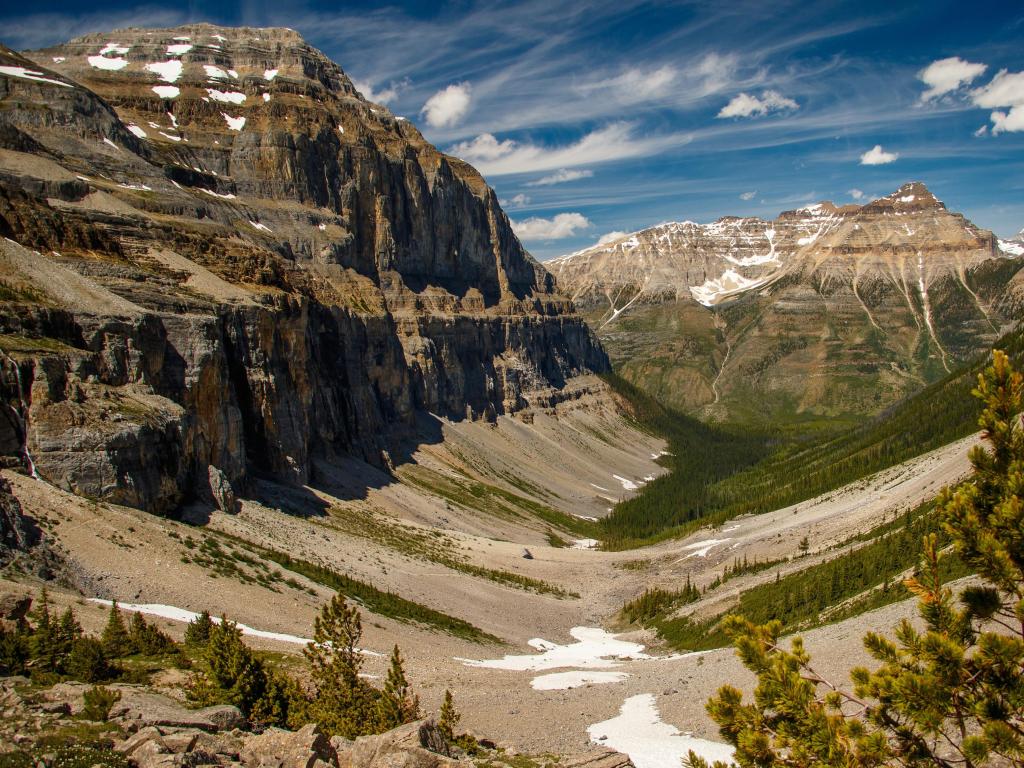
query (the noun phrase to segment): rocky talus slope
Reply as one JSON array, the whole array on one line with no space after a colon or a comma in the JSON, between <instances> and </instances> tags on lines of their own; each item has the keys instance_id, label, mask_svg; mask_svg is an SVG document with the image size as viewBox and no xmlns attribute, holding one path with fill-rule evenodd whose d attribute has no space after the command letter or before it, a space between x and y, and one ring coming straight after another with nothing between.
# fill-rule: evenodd
<instances>
[{"instance_id":1,"label":"rocky talus slope","mask_svg":"<svg viewBox=\"0 0 1024 768\"><path fill-rule=\"evenodd\" d=\"M416 412L475 419L558 404L566 381L577 374L607 370L608 358L547 271L523 251L492 191L474 169L430 146L411 124L364 100L340 68L290 30L190 26L160 30L119 30L24 55L0 48L0 385L5 406L0 425L0 448L60 487L91 497L164 513L197 494L229 507L254 471L299 484L309 482L313 457L356 457L385 468L400 461L403 442L416 437Z\"/></svg>"},{"instance_id":2,"label":"rocky talus slope","mask_svg":"<svg viewBox=\"0 0 1024 768\"><path fill-rule=\"evenodd\" d=\"M681 407L708 409L719 416L757 417L759 408L771 414L838 415L874 412L988 348L1019 316L1024 297L1023 248L1015 241L1002 241L946 208L922 183L915 182L866 205L837 207L826 202L783 213L775 220L727 217L705 226L691 222L663 224L546 264L585 313L628 378Z\"/></svg>"}]
</instances>

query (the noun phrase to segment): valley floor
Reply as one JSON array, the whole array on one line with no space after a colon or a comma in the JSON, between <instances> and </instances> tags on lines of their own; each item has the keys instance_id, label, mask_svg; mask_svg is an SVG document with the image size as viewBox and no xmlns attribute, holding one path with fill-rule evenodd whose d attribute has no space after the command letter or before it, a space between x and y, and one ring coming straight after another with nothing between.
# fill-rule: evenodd
<instances>
[{"instance_id":1,"label":"valley floor","mask_svg":"<svg viewBox=\"0 0 1024 768\"><path fill-rule=\"evenodd\" d=\"M438 710L445 688L451 688L467 729L525 752L577 752L593 740L630 752L639 768L677 768L674 749L690 743L671 730L718 741L717 729L704 712L704 702L725 682L749 689L753 681L730 649L672 656L646 631L611 637L619 607L651 585L678 589L688 576L698 588L712 581L733 558L797 558L800 538L809 537L809 554L781 566L782 573L837 554L847 539L921 502L968 473L967 450L978 438L963 440L814 500L763 515L745 517L640 551L610 552L551 545L552 536L572 544L562 522L601 516L633 486L663 471L654 460L664 445L625 423L598 387L552 413L537 410L532 425L504 416L494 426L482 423L437 424L445 440L420 446L412 462L397 469L401 483L366 466L318 467L318 488L293 489L266 483L258 487L260 502L247 500L237 517L195 508L191 525L72 496L37 480L4 471L24 509L67 553L90 596L223 614L260 630L308 637L316 614L333 590L265 560L265 547L327 567L465 621L505 643L476 642L365 611L363 647L384 655L367 657L366 672L381 676L392 644L399 643L426 711ZM867 628L887 627L915 610L906 602L804 634L819 671L837 682L851 666L868 660L859 640ZM776 576L777 568L731 580L684 610L699 616L723 611L740 590ZM86 630L100 630L108 608L69 594L55 594L55 602L73 602ZM251 644L295 655L301 645L251 636ZM184 623L165 619L159 623L178 638ZM484 666L470 662L502 659L507 655L545 658L517 659ZM531 578L530 588L516 588L507 574ZM33 584L4 585L4 589L31 590ZM667 726L652 726L655 710Z\"/></svg>"}]
</instances>

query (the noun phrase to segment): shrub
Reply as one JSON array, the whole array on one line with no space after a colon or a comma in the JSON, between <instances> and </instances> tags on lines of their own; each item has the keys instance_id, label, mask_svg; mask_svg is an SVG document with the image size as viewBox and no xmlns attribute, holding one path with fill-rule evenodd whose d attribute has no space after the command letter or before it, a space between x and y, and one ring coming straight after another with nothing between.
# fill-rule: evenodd
<instances>
[{"instance_id":1,"label":"shrub","mask_svg":"<svg viewBox=\"0 0 1024 768\"><path fill-rule=\"evenodd\" d=\"M88 720L99 722L107 722L112 707L121 699L121 693L102 686L95 686L84 692L84 707L82 713L82 717Z\"/></svg>"}]
</instances>

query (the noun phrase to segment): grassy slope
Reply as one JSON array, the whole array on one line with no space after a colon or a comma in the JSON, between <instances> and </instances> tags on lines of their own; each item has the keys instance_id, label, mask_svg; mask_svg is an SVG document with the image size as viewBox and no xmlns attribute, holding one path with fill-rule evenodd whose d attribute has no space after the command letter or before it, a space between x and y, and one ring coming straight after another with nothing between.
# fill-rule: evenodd
<instances>
[{"instance_id":1,"label":"grassy slope","mask_svg":"<svg viewBox=\"0 0 1024 768\"><path fill-rule=\"evenodd\" d=\"M740 514L766 512L812 498L975 432L978 408L970 393L988 356L955 372L858 427L837 434L819 433L802 440L791 433L746 434L738 427L710 426L663 407L628 383L613 377L608 380L619 395L633 403L633 416L644 427L668 439L673 456L665 458L672 473L645 486L635 497L618 505L601 524L605 547L616 549L628 548L687 533L705 524L717 524ZM1024 360L1024 330L1010 333L997 344L1020 366Z\"/></svg>"},{"instance_id":2,"label":"grassy slope","mask_svg":"<svg viewBox=\"0 0 1024 768\"><path fill-rule=\"evenodd\" d=\"M697 622L685 617L672 617L673 610L688 600L668 600L640 615L639 623L655 628L660 636L676 650L700 650L728 645L729 641L719 627L725 614L738 614L758 623L779 619L787 631L802 630L847 618L910 597L900 578L907 570L915 567L920 556L922 535L940 532L933 502L926 502L897 520L885 523L868 534L860 545L834 557L785 576L744 590L734 607L712 618ZM968 574L966 568L958 558L949 554L942 559L944 581ZM624 607L623 618L636 621L639 612L630 604Z\"/></svg>"}]
</instances>

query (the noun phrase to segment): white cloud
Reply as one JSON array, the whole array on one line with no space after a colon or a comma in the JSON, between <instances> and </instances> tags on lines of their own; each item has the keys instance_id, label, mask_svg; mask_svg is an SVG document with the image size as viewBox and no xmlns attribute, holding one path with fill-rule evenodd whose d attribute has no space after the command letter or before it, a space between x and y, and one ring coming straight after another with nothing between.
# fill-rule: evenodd
<instances>
[{"instance_id":1,"label":"white cloud","mask_svg":"<svg viewBox=\"0 0 1024 768\"><path fill-rule=\"evenodd\" d=\"M637 68L630 68L618 76L583 85L579 89L585 93L601 90L611 91L621 102L632 103L662 98L670 94L679 73L672 65L665 65L659 68L647 71Z\"/></svg>"},{"instance_id":2,"label":"white cloud","mask_svg":"<svg viewBox=\"0 0 1024 768\"><path fill-rule=\"evenodd\" d=\"M536 217L529 218L519 221L511 221L512 228L518 237L523 240L549 240L562 239L574 236L579 229L587 229L592 223L582 214L576 212L558 213L551 219Z\"/></svg>"},{"instance_id":3,"label":"white cloud","mask_svg":"<svg viewBox=\"0 0 1024 768\"><path fill-rule=\"evenodd\" d=\"M471 85L467 82L452 84L432 95L423 106L421 113L425 115L427 123L431 126L437 128L454 126L468 112L471 99Z\"/></svg>"},{"instance_id":4,"label":"white cloud","mask_svg":"<svg viewBox=\"0 0 1024 768\"><path fill-rule=\"evenodd\" d=\"M739 194L740 199L745 200L743 201L748 201L752 199L756 196L757 192L756 190L752 190L754 191L749 191Z\"/></svg>"},{"instance_id":5,"label":"white cloud","mask_svg":"<svg viewBox=\"0 0 1024 768\"><path fill-rule=\"evenodd\" d=\"M611 231L600 237L596 244L598 246L613 242L622 238L626 237L628 233L620 231Z\"/></svg>"},{"instance_id":6,"label":"white cloud","mask_svg":"<svg viewBox=\"0 0 1024 768\"><path fill-rule=\"evenodd\" d=\"M364 97L367 101L382 105L387 105L396 99L402 91L409 87L411 83L407 78L400 81L392 81L379 92L375 90L373 85L366 81L360 81L352 79L352 84Z\"/></svg>"},{"instance_id":7,"label":"white cloud","mask_svg":"<svg viewBox=\"0 0 1024 768\"><path fill-rule=\"evenodd\" d=\"M985 108L1008 107L1024 105L1024 72L1012 73L1005 69L1001 69L988 84L972 91L971 96L972 100L977 106Z\"/></svg>"},{"instance_id":8,"label":"white cloud","mask_svg":"<svg viewBox=\"0 0 1024 768\"><path fill-rule=\"evenodd\" d=\"M862 154L860 160L860 165L882 165L892 163L898 159L900 153L884 151L881 145L875 145L872 149Z\"/></svg>"},{"instance_id":9,"label":"white cloud","mask_svg":"<svg viewBox=\"0 0 1024 768\"><path fill-rule=\"evenodd\" d=\"M1024 131L1024 72L1011 73L1004 69L998 72L988 84L971 92L973 104L985 108L1007 107L1008 111L996 110L989 115L992 123L991 133L995 135L1005 132L1015 132Z\"/></svg>"},{"instance_id":10,"label":"white cloud","mask_svg":"<svg viewBox=\"0 0 1024 768\"><path fill-rule=\"evenodd\" d=\"M988 131L988 125L983 123L978 129L973 132L973 136L977 137L981 137L987 135Z\"/></svg>"},{"instance_id":11,"label":"white cloud","mask_svg":"<svg viewBox=\"0 0 1024 768\"><path fill-rule=\"evenodd\" d=\"M1017 132L1024 131L1024 107L1016 106L1009 110L1009 112L995 111L991 113L990 118L993 124L992 129L992 134L996 135L1003 132Z\"/></svg>"},{"instance_id":12,"label":"white cloud","mask_svg":"<svg viewBox=\"0 0 1024 768\"><path fill-rule=\"evenodd\" d=\"M717 118L762 116L774 112L799 109L798 103L773 90L766 90L760 97L743 93L738 94L718 113Z\"/></svg>"},{"instance_id":13,"label":"white cloud","mask_svg":"<svg viewBox=\"0 0 1024 768\"><path fill-rule=\"evenodd\" d=\"M474 139L456 144L449 149L450 153L472 164L483 174L493 176L559 169L576 166L650 155L674 146L680 146L690 141L690 135L674 134L649 138L636 138L632 123L616 122L587 134L572 144L552 148L509 140L499 141L490 133L481 134Z\"/></svg>"},{"instance_id":14,"label":"white cloud","mask_svg":"<svg viewBox=\"0 0 1024 768\"><path fill-rule=\"evenodd\" d=\"M506 208L520 208L524 207L530 203L531 199L528 195L521 193L515 195L511 198L506 200L499 200L500 205Z\"/></svg>"},{"instance_id":15,"label":"white cloud","mask_svg":"<svg viewBox=\"0 0 1024 768\"><path fill-rule=\"evenodd\" d=\"M863 199L865 197L865 193L862 190L855 188L848 190L848 193L851 198L858 201Z\"/></svg>"},{"instance_id":16,"label":"white cloud","mask_svg":"<svg viewBox=\"0 0 1024 768\"><path fill-rule=\"evenodd\" d=\"M733 54L722 55L717 53L709 53L687 71L689 77L699 82L699 94L705 96L720 92L734 82L739 58Z\"/></svg>"},{"instance_id":17,"label":"white cloud","mask_svg":"<svg viewBox=\"0 0 1024 768\"><path fill-rule=\"evenodd\" d=\"M525 185L529 187L542 186L548 186L572 181L580 179L593 177L593 171L584 169L578 170L571 170L563 168L558 170L554 173Z\"/></svg>"},{"instance_id":18,"label":"white cloud","mask_svg":"<svg viewBox=\"0 0 1024 768\"><path fill-rule=\"evenodd\" d=\"M921 96L921 101L931 100L956 90L971 82L985 72L987 65L978 63L971 63L957 57L951 57L935 61L918 73L918 78L930 87Z\"/></svg>"}]
</instances>

